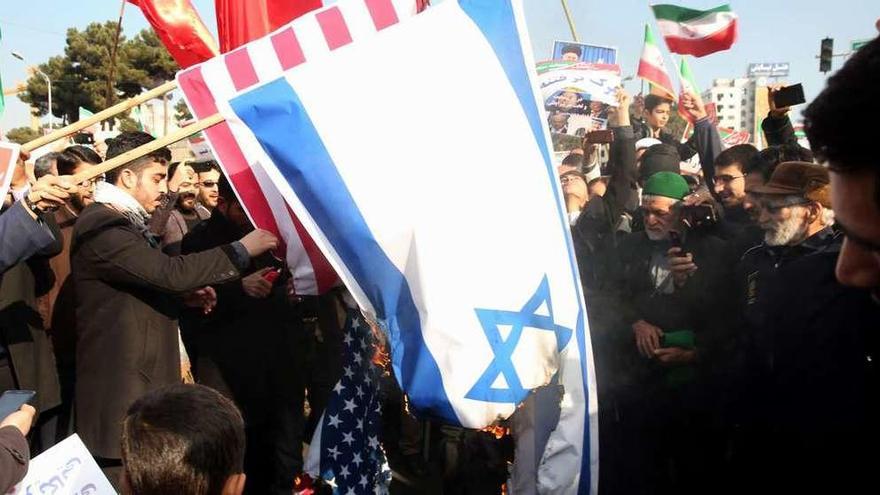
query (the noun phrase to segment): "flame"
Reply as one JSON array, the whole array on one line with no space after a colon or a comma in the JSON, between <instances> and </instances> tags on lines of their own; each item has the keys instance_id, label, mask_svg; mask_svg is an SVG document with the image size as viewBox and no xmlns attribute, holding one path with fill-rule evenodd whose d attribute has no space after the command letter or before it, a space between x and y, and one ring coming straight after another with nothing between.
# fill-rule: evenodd
<instances>
[{"instance_id":1,"label":"flame","mask_svg":"<svg viewBox=\"0 0 880 495\"><path fill-rule=\"evenodd\" d=\"M510 434L510 428L504 426L498 425L490 425L481 430L481 431L489 433L495 436L496 440L499 440L506 436Z\"/></svg>"},{"instance_id":2,"label":"flame","mask_svg":"<svg viewBox=\"0 0 880 495\"><path fill-rule=\"evenodd\" d=\"M374 345L374 353L371 361L375 366L379 367L384 375L390 374L390 364L391 360L384 334L376 321L364 314L364 318L369 325L372 334Z\"/></svg>"}]
</instances>

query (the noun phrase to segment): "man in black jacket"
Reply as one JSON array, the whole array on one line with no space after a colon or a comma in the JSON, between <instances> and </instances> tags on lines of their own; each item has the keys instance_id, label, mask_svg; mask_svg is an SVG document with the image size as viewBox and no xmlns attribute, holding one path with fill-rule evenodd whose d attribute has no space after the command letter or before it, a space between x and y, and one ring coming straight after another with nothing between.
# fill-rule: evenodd
<instances>
[{"instance_id":1,"label":"man in black jacket","mask_svg":"<svg viewBox=\"0 0 880 495\"><path fill-rule=\"evenodd\" d=\"M563 174L566 179L563 189L567 207L572 223L572 236L584 286L587 291L600 290L603 278L602 271L607 265L601 258L615 248L619 233L629 232L629 217L638 206L638 187L634 145L635 141L629 119L630 96L622 89L618 91L619 106L613 117L612 128L614 134L609 161L610 177L604 196L589 197L584 173L571 175Z\"/></svg>"},{"instance_id":2,"label":"man in black jacket","mask_svg":"<svg viewBox=\"0 0 880 495\"><path fill-rule=\"evenodd\" d=\"M848 493L862 490L875 461L863 455L876 445L878 429L875 424L878 411L874 396L877 384L875 328L880 312L866 293L841 286L833 276L843 237L832 229L828 170L819 165L803 162L780 163L767 183L750 191L758 196L759 222L765 233L764 243L745 253L738 272L746 324L743 334L748 377L740 394L747 448L739 453L747 462L745 487L765 486L771 494L780 490L801 493Z\"/></svg>"},{"instance_id":3,"label":"man in black jacket","mask_svg":"<svg viewBox=\"0 0 880 495\"><path fill-rule=\"evenodd\" d=\"M715 301L718 296L713 287L719 280L718 252L722 249L722 241L696 232L685 232L680 217L683 200L689 193L688 185L680 175L668 171L655 174L645 184L642 200L646 231L633 234L622 241L617 252L616 291L621 320L620 335L628 335L628 346L620 351L629 357L629 365L624 368L630 379L620 400L621 433L630 473L641 473L624 480L632 484L619 489L621 493L638 493L646 488L658 493L705 493L707 481L715 474L713 462L718 462L718 446L709 442L718 438L717 432L710 432L713 400L712 368L721 331Z\"/></svg>"},{"instance_id":4,"label":"man in black jacket","mask_svg":"<svg viewBox=\"0 0 880 495\"><path fill-rule=\"evenodd\" d=\"M287 270L281 270L280 261L267 254L253 259L242 272L242 279L215 285L218 306L210 315L193 315L193 310L187 313L187 323L195 327L193 336L198 352L194 368L198 381L219 391L234 401L242 411L247 435L245 466L248 477L246 494L290 494L293 487L294 476L302 470L304 375L302 365L306 342L299 306L291 303L286 293ZM234 241L254 229L226 179L221 177L218 186L218 200L211 217L185 235L182 244L183 254L203 252Z\"/></svg>"},{"instance_id":5,"label":"man in black jacket","mask_svg":"<svg viewBox=\"0 0 880 495\"><path fill-rule=\"evenodd\" d=\"M121 421L130 403L148 391L182 381L176 319L185 295L211 284L217 284L238 278L251 258L275 247L277 240L268 232L256 231L236 241L206 252L186 256L170 257L161 252L158 241L147 229L148 218L166 191L166 164L171 152L161 147L155 152L132 161L108 173L106 182L99 183L94 196L95 202L84 209L75 225L71 250L72 277L77 295L76 402L76 430L92 454L99 458L112 482L118 483L121 469L120 434ZM144 133L124 133L112 141L106 156L112 158L152 141L152 137ZM212 290L203 288L192 303L210 307Z\"/></svg>"}]
</instances>

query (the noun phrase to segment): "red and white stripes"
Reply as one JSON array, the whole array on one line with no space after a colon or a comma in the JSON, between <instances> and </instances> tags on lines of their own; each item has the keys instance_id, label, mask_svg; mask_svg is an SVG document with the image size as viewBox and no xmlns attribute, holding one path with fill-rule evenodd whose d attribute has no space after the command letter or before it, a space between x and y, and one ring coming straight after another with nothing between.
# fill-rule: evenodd
<instances>
[{"instance_id":1,"label":"red and white stripes","mask_svg":"<svg viewBox=\"0 0 880 495\"><path fill-rule=\"evenodd\" d=\"M273 33L177 74L178 83L195 117L201 119L214 115L236 95L257 85L281 77L285 71L381 31L416 13L421 3L417 0L343 0L334 5L303 16ZM287 260L293 274L295 293L303 295L321 294L338 283L338 278L330 265L285 202L280 193L258 164L250 163L232 128L225 122L206 130L206 134L217 159L227 175L247 212L256 226L271 231L284 240Z\"/></svg>"}]
</instances>

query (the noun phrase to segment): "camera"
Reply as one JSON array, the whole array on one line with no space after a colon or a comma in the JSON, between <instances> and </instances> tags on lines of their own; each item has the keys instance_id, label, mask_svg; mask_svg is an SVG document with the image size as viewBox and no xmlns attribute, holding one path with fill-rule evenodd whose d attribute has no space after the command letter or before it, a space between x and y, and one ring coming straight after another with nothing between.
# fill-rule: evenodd
<instances>
[{"instance_id":1,"label":"camera","mask_svg":"<svg viewBox=\"0 0 880 495\"><path fill-rule=\"evenodd\" d=\"M717 222L717 215L713 206L708 204L686 206L682 207L681 214L681 221L689 230L698 230L708 228L714 226Z\"/></svg>"}]
</instances>

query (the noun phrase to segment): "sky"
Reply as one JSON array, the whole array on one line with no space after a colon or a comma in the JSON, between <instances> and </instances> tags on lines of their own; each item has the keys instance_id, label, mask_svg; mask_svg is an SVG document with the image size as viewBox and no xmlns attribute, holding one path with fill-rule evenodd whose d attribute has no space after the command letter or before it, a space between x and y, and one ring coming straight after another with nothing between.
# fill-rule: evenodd
<instances>
[{"instance_id":1,"label":"sky","mask_svg":"<svg viewBox=\"0 0 880 495\"><path fill-rule=\"evenodd\" d=\"M744 77L749 63L786 62L792 64L788 82L802 82L808 102L823 88L825 76L818 70L819 41L825 37L835 38L835 53L848 52L850 42L877 36L875 23L880 17L880 0L837 0L832 3L825 0L730 0L731 7L739 16L739 41L729 50L690 61L701 90L707 89L715 78ZM12 57L10 51L16 50L26 57L29 65L45 62L51 56L63 54L66 28L83 28L92 22L118 19L120 0L0 0L0 76L6 88L26 79L26 64ZM658 35L649 6L649 0L568 0L581 42L618 47L618 61L625 76L635 73L642 47L645 23L649 23ZM571 36L560 0L524 0L529 34L536 60L549 59L554 40L570 40ZM0 121L0 130L29 124L28 107L13 96L6 100L6 110ZM128 4L125 11L123 31L129 37L148 26L138 8ZM213 0L192 0L207 25L216 33ZM698 9L717 6L725 0L666 0L667 2ZM627 84L628 89L637 93L639 85L637 80ZM667 56L667 67L677 67L677 61ZM834 70L842 66L843 58L834 58Z\"/></svg>"}]
</instances>

